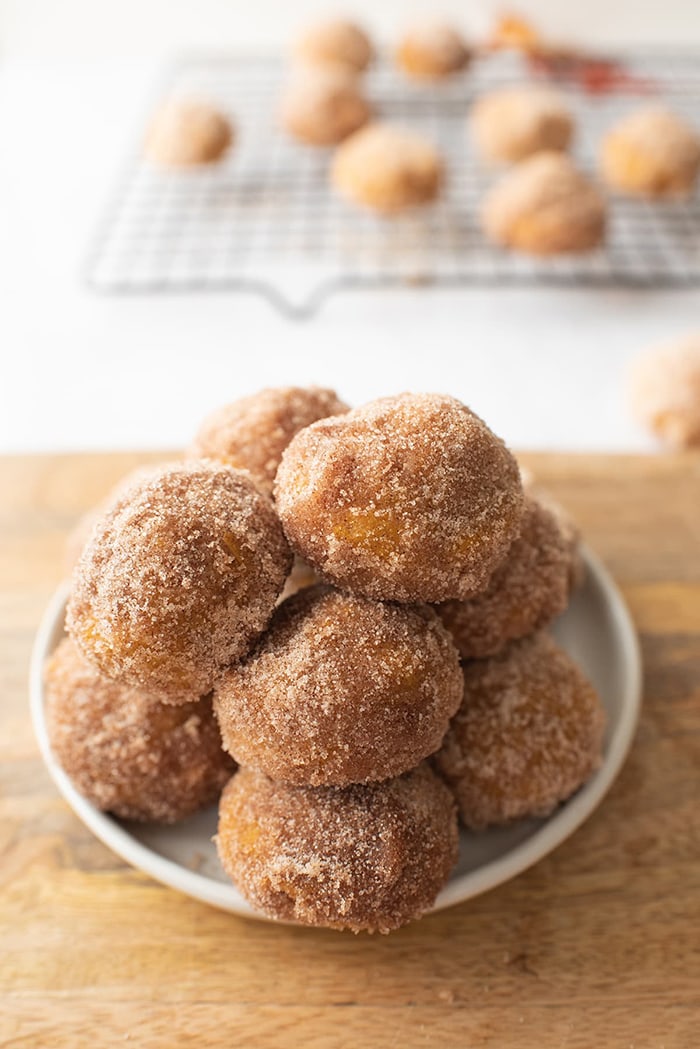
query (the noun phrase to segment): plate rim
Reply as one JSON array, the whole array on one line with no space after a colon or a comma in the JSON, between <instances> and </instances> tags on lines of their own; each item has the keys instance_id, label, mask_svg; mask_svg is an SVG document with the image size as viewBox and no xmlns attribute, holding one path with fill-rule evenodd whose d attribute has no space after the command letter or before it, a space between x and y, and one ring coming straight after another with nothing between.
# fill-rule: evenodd
<instances>
[{"instance_id":1,"label":"plate rim","mask_svg":"<svg viewBox=\"0 0 700 1049\"><path fill-rule=\"evenodd\" d=\"M642 662L639 641L629 610L616 583L601 559L583 542L580 549L587 570L602 593L615 626L624 674L619 716L600 767L587 783L526 839L509 852L449 881L440 893L429 913L433 913L466 901L493 889L522 873L554 850L576 831L600 804L620 772L632 745L641 709L642 689ZM55 759L50 746L44 708L44 666L63 630L69 583L65 580L57 587L44 611L31 651L29 676L30 710L34 731L42 758L56 787L75 814L101 842L127 863L167 886L194 898L231 913L266 921L276 921L250 905L232 883L220 882L156 853L136 839L113 817L95 808L77 789Z\"/></svg>"}]
</instances>

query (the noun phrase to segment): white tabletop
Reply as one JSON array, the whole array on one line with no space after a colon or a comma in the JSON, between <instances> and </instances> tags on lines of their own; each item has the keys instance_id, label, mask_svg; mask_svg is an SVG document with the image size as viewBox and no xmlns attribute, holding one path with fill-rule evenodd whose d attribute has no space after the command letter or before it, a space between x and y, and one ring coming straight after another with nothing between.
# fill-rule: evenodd
<instances>
[{"instance_id":1,"label":"white tabletop","mask_svg":"<svg viewBox=\"0 0 700 1049\"><path fill-rule=\"evenodd\" d=\"M334 386L352 403L404 389L448 391L460 396L512 444L520 448L629 449L649 447L648 439L629 421L624 401L624 373L630 359L642 349L699 327L699 292L483 290L346 293L332 298L311 322L293 322L277 315L265 301L242 295L124 298L96 297L81 285L79 269L93 226L144 113L145 98L158 73L152 62L60 63L22 59L0 66L0 287L0 343L4 363L0 397L0 452L92 448L179 446L189 440L201 416L211 408L262 385L314 382Z\"/></svg>"}]
</instances>

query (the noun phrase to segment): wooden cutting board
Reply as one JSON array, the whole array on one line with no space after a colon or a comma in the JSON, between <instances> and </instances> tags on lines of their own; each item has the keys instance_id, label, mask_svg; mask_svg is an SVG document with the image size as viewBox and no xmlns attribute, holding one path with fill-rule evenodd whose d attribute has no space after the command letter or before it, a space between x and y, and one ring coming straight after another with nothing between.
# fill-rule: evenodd
<instances>
[{"instance_id":1,"label":"wooden cutting board","mask_svg":"<svg viewBox=\"0 0 700 1049\"><path fill-rule=\"evenodd\" d=\"M7 457L0 467L0 1045L64 1048L133 1044L142 1047L402 1047L561 1049L691 1049L700 1034L700 457L522 456L523 460L574 515L621 585L640 631L646 670L643 719L630 759L607 799L585 826L546 860L496 891L382 938L280 927L236 918L185 898L127 867L92 837L62 802L41 764L30 726L27 702L27 667L33 634L50 591L60 579L64 538L81 513L144 455Z\"/></svg>"}]
</instances>

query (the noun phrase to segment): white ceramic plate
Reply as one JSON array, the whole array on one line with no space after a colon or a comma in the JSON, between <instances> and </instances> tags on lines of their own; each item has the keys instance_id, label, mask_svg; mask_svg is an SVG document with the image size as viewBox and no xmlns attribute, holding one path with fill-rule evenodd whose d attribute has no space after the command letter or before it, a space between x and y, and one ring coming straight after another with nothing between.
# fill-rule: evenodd
<instances>
[{"instance_id":1,"label":"white ceramic plate","mask_svg":"<svg viewBox=\"0 0 700 1049\"><path fill-rule=\"evenodd\" d=\"M600 803L621 768L631 744L639 714L641 685L641 664L636 635L628 611L612 579L595 556L584 548L586 580L574 595L570 606L554 625L555 636L588 675L600 693L608 718L602 766L590 781L546 820L522 820L508 827L477 833L461 832L459 862L447 886L438 896L434 909L439 910L478 895L510 879L540 860L574 832ZM216 809L212 808L171 827L123 822L99 811L79 793L53 757L47 734L44 707L43 666L63 635L66 589L61 587L50 601L38 633L32 657L30 686L32 718L42 755L54 782L75 813L97 837L123 859L163 883L193 897L236 914L265 918L246 902L224 874L211 839L216 829Z\"/></svg>"}]
</instances>

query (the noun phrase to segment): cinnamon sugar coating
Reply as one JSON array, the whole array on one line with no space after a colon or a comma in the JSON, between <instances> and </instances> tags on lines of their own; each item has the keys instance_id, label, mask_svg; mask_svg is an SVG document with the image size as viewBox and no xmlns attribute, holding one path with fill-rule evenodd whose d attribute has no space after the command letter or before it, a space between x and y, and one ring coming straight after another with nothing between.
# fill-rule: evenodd
<instances>
[{"instance_id":1,"label":"cinnamon sugar coating","mask_svg":"<svg viewBox=\"0 0 700 1049\"><path fill-rule=\"evenodd\" d=\"M569 148L574 128L573 118L563 97L551 88L533 84L503 87L483 95L474 103L470 115L470 128L480 155L488 161L514 163L543 150L565 151Z\"/></svg>"},{"instance_id":2,"label":"cinnamon sugar coating","mask_svg":"<svg viewBox=\"0 0 700 1049\"><path fill-rule=\"evenodd\" d=\"M457 861L458 833L454 803L447 788L425 764L399 778L365 786L307 788L288 786L272 781L262 773L243 768L229 783L221 797L217 848L224 869L250 903L274 919L352 931L389 932L424 914L432 905Z\"/></svg>"},{"instance_id":3,"label":"cinnamon sugar coating","mask_svg":"<svg viewBox=\"0 0 700 1049\"><path fill-rule=\"evenodd\" d=\"M345 66L357 72L364 71L373 58L373 48L369 38L361 26L348 20L337 18L328 18L309 26L296 40L293 49L294 57L300 64L313 66L338 65Z\"/></svg>"},{"instance_id":4,"label":"cinnamon sugar coating","mask_svg":"<svg viewBox=\"0 0 700 1049\"><path fill-rule=\"evenodd\" d=\"M595 185L563 153L547 151L535 154L515 165L487 194L482 208L481 219L485 234L494 243L535 255L549 255L590 251L599 246L605 235L606 208L604 198Z\"/></svg>"},{"instance_id":5,"label":"cinnamon sugar coating","mask_svg":"<svg viewBox=\"0 0 700 1049\"><path fill-rule=\"evenodd\" d=\"M362 92L362 88L357 75L342 66L320 66L316 67L302 67L294 71L282 97L280 109L280 117L283 127L292 137L305 144L320 146L335 145L367 123L371 115L371 107Z\"/></svg>"},{"instance_id":6,"label":"cinnamon sugar coating","mask_svg":"<svg viewBox=\"0 0 700 1049\"><path fill-rule=\"evenodd\" d=\"M271 504L247 474L207 463L192 463L165 468L129 489L98 523L74 571L67 615L68 629L85 657L108 677L143 688L164 702L182 703L207 693L223 670L245 654L267 624L291 565L291 555Z\"/></svg>"},{"instance_id":7,"label":"cinnamon sugar coating","mask_svg":"<svg viewBox=\"0 0 700 1049\"><path fill-rule=\"evenodd\" d=\"M216 688L214 705L226 749L240 764L261 770L273 778L298 785L344 785L385 779L406 771L437 750L462 699L463 684L457 651L434 611L426 607L383 604L315 585L290 598L278 609L265 636L246 660L228 671Z\"/></svg>"},{"instance_id":8,"label":"cinnamon sugar coating","mask_svg":"<svg viewBox=\"0 0 700 1049\"><path fill-rule=\"evenodd\" d=\"M442 79L459 72L468 65L471 55L470 50L459 32L449 24L438 20L429 20L410 27L403 36L396 53L397 64L408 75L418 79Z\"/></svg>"},{"instance_id":9,"label":"cinnamon sugar coating","mask_svg":"<svg viewBox=\"0 0 700 1049\"><path fill-rule=\"evenodd\" d=\"M556 499L548 488L542 486L531 470L520 463L521 478L524 492L541 504L555 516L561 533L570 550L572 559L575 559L572 575L572 589L581 583L585 575L585 569L581 549L581 533L579 527L566 508Z\"/></svg>"},{"instance_id":10,"label":"cinnamon sugar coating","mask_svg":"<svg viewBox=\"0 0 700 1049\"><path fill-rule=\"evenodd\" d=\"M137 482L144 479L160 469L167 464L148 464L136 467L121 478L117 482L107 495L95 506L83 514L69 534L66 543L64 558L64 566L68 575L70 575L91 535L95 526L118 498Z\"/></svg>"},{"instance_id":11,"label":"cinnamon sugar coating","mask_svg":"<svg viewBox=\"0 0 700 1049\"><path fill-rule=\"evenodd\" d=\"M204 420L188 453L190 457L214 459L235 468L248 470L262 489L271 495L274 478L283 452L296 432L318 420L348 411L348 406L331 390L313 386L269 388L239 399L216 410Z\"/></svg>"},{"instance_id":12,"label":"cinnamon sugar coating","mask_svg":"<svg viewBox=\"0 0 700 1049\"><path fill-rule=\"evenodd\" d=\"M695 334L673 343L649 351L633 361L629 379L629 392L632 410L637 419L659 438L670 445L679 449L700 446L700 334Z\"/></svg>"},{"instance_id":13,"label":"cinnamon sugar coating","mask_svg":"<svg viewBox=\"0 0 700 1049\"><path fill-rule=\"evenodd\" d=\"M545 816L576 791L600 765L605 716L598 694L569 656L545 633L513 643L496 656L464 665L465 691L463 703L436 758L436 765L454 792L464 823L474 830L524 817Z\"/></svg>"},{"instance_id":14,"label":"cinnamon sugar coating","mask_svg":"<svg viewBox=\"0 0 700 1049\"><path fill-rule=\"evenodd\" d=\"M80 792L99 809L113 813L121 818L172 823L214 802L236 766L223 750L209 697L178 706L160 704L146 693L106 679L84 660L73 641L67 637L61 642L47 663L45 675L47 725L53 753Z\"/></svg>"},{"instance_id":15,"label":"cinnamon sugar coating","mask_svg":"<svg viewBox=\"0 0 700 1049\"><path fill-rule=\"evenodd\" d=\"M554 514L541 503L529 496L525 500L520 535L513 543L503 563L496 569L485 590L464 602L450 601L438 606L437 611L453 638L463 658L481 658L496 654L510 641L526 636L545 626L566 608L576 575L576 548L562 530Z\"/></svg>"},{"instance_id":16,"label":"cinnamon sugar coating","mask_svg":"<svg viewBox=\"0 0 700 1049\"><path fill-rule=\"evenodd\" d=\"M234 130L230 120L210 103L194 99L182 99L174 98L167 101L156 114L148 131L145 146L146 157L154 164L163 167L189 167L218 161L234 142Z\"/></svg>"},{"instance_id":17,"label":"cinnamon sugar coating","mask_svg":"<svg viewBox=\"0 0 700 1049\"><path fill-rule=\"evenodd\" d=\"M531 475L528 480L523 476L523 486L525 493L535 499L555 517L561 537L566 545L570 566L569 588L571 592L583 584L586 574L586 568L582 550L582 539L580 530L577 524L565 507L553 496L549 490L541 487Z\"/></svg>"},{"instance_id":18,"label":"cinnamon sugar coating","mask_svg":"<svg viewBox=\"0 0 700 1049\"><path fill-rule=\"evenodd\" d=\"M375 401L344 416L320 421L297 434L284 453L277 476L275 491L278 512L293 549L328 580L343 588L377 599L411 602L464 599L485 586L519 531L523 497L517 463L505 446L476 415L454 398L433 394L405 394Z\"/></svg>"},{"instance_id":19,"label":"cinnamon sugar coating","mask_svg":"<svg viewBox=\"0 0 700 1049\"><path fill-rule=\"evenodd\" d=\"M687 197L693 192L700 170L700 132L669 109L656 105L643 107L629 114L607 133L602 142L600 158L601 172L607 183L621 192L650 198Z\"/></svg>"},{"instance_id":20,"label":"cinnamon sugar coating","mask_svg":"<svg viewBox=\"0 0 700 1049\"><path fill-rule=\"evenodd\" d=\"M331 180L336 190L351 203L364 207L386 216L396 215L431 202L438 196L444 180L444 164L440 154L433 144L422 136L401 127L375 121L349 136L336 150L331 167Z\"/></svg>"}]
</instances>

